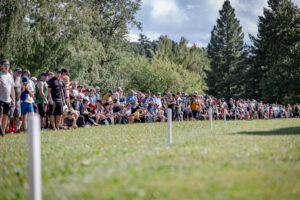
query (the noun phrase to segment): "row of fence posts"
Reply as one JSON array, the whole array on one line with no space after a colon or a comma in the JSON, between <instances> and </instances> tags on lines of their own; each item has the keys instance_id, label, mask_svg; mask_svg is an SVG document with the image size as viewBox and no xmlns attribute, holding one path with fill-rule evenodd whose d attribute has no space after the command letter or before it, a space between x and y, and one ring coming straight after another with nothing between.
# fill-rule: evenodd
<instances>
[{"instance_id":1,"label":"row of fence posts","mask_svg":"<svg viewBox=\"0 0 300 200\"><path fill-rule=\"evenodd\" d=\"M39 115L35 114L28 117L28 141L29 147L28 162L29 170L28 168L29 178L29 182L30 188L29 195L29 199L34 200L41 200L42 198L42 190L41 167L41 146L40 137L41 139L40 132L40 119ZM168 143L172 145L172 111L173 110L169 109L167 110L167 114L168 138ZM211 130L213 129L212 116L212 108L209 108L209 125ZM226 122L226 114L224 111L224 122ZM235 119L237 119L236 112L235 114Z\"/></svg>"}]
</instances>

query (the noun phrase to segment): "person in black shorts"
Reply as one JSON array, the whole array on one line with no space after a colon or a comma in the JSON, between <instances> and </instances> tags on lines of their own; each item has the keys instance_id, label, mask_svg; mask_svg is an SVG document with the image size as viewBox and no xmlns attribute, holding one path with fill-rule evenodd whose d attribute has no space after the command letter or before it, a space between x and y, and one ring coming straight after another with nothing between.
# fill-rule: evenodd
<instances>
[{"instance_id":1,"label":"person in black shorts","mask_svg":"<svg viewBox=\"0 0 300 200\"><path fill-rule=\"evenodd\" d=\"M61 121L63 112L63 108L64 104L63 105L64 100L63 89L63 84L59 77L60 77L61 70L60 69L56 69L55 72L55 76L49 80L48 85L48 91L49 105L50 121L51 125L54 130L58 129L60 126Z\"/></svg>"},{"instance_id":2,"label":"person in black shorts","mask_svg":"<svg viewBox=\"0 0 300 200\"><path fill-rule=\"evenodd\" d=\"M38 81L36 89L36 102L38 107L38 111L41 118L41 128L45 128L46 126L46 114L48 102L48 85L46 81L47 79L48 74L46 72L42 72L44 73L41 73L41 79Z\"/></svg>"},{"instance_id":3,"label":"person in black shorts","mask_svg":"<svg viewBox=\"0 0 300 200\"><path fill-rule=\"evenodd\" d=\"M14 85L14 81L13 76L9 73L10 65L9 61L4 59L1 63L2 70L0 73L0 125L1 123L0 132L1 136L4 136L6 129L7 124L7 120L9 115L10 108L15 106L15 98Z\"/></svg>"}]
</instances>

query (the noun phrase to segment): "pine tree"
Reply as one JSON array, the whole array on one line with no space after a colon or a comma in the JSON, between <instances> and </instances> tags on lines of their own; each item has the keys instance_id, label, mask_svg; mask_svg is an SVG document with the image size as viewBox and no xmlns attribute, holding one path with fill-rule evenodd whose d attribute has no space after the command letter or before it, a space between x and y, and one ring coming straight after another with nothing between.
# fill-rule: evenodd
<instances>
[{"instance_id":1,"label":"pine tree","mask_svg":"<svg viewBox=\"0 0 300 200\"><path fill-rule=\"evenodd\" d=\"M213 28L211 32L211 38L210 42L208 46L208 56L210 60L211 70L207 72L207 77L206 81L209 88L207 92L212 95L214 95L217 97L223 97L227 99L233 97L237 97L242 96L243 88L242 83L241 76L245 59L244 44L243 40L244 36L239 20L236 18L234 9L231 5L229 0L226 0L223 5L223 8L219 12L220 16L217 20L217 24Z\"/></svg>"},{"instance_id":2,"label":"pine tree","mask_svg":"<svg viewBox=\"0 0 300 200\"><path fill-rule=\"evenodd\" d=\"M262 98L266 101L271 103L275 102L282 103L294 103L300 100L300 85L298 84L300 80L300 25L300 9L289 0L269 0L268 3L269 8L264 8L264 16L259 16L258 32L257 37L252 37L253 44L252 53L253 54L250 72L254 72L251 74L249 73L250 80L249 84L255 89L254 94Z\"/></svg>"}]
</instances>

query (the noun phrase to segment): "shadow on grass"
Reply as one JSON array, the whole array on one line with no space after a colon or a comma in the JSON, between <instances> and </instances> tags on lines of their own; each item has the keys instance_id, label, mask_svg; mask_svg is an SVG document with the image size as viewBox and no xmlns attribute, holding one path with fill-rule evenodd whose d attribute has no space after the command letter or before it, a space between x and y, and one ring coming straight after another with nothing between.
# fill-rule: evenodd
<instances>
[{"instance_id":1,"label":"shadow on grass","mask_svg":"<svg viewBox=\"0 0 300 200\"><path fill-rule=\"evenodd\" d=\"M245 132L247 131L241 132L237 132L236 134L254 135L295 135L299 134L300 136L300 127L290 127L288 128L283 128L277 129L266 131L253 131Z\"/></svg>"}]
</instances>

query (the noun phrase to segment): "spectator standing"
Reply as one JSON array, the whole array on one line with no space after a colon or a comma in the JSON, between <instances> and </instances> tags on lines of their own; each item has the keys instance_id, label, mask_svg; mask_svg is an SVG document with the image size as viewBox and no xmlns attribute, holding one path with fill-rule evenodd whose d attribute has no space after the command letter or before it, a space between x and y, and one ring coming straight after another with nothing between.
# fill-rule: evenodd
<instances>
[{"instance_id":1,"label":"spectator standing","mask_svg":"<svg viewBox=\"0 0 300 200\"><path fill-rule=\"evenodd\" d=\"M17 67L14 71L13 77L14 79L14 83L15 101L15 107L12 114L14 121L13 119L14 130L15 128L15 133L20 133L21 121L21 107L20 103L21 89L21 81L22 69L18 68Z\"/></svg>"},{"instance_id":2,"label":"spectator standing","mask_svg":"<svg viewBox=\"0 0 300 200\"><path fill-rule=\"evenodd\" d=\"M69 76L69 70L65 68L62 68L61 70L61 74L59 78L62 82L64 76Z\"/></svg>"},{"instance_id":3,"label":"spectator standing","mask_svg":"<svg viewBox=\"0 0 300 200\"><path fill-rule=\"evenodd\" d=\"M32 114L34 111L34 106L33 108L34 99L33 101L34 94L31 89L30 82L29 78L26 76L25 75L22 79L21 96L20 95L21 105L21 111L23 126L24 131L26 132L27 130L27 118L28 114Z\"/></svg>"},{"instance_id":4,"label":"spectator standing","mask_svg":"<svg viewBox=\"0 0 300 200\"><path fill-rule=\"evenodd\" d=\"M51 125L54 131L60 127L60 124L63 112L63 103L64 99L63 90L63 84L61 80L60 79L60 75L61 71L60 69L56 69L55 72L55 76L49 80L48 85L48 90L49 104L50 119Z\"/></svg>"},{"instance_id":5,"label":"spectator standing","mask_svg":"<svg viewBox=\"0 0 300 200\"><path fill-rule=\"evenodd\" d=\"M199 114L198 109L199 105L200 107L200 102L198 100L196 95L194 95L191 97L190 105L192 113L193 118L196 119L198 118L198 112ZM193 93L195 94L197 92Z\"/></svg>"},{"instance_id":6,"label":"spectator standing","mask_svg":"<svg viewBox=\"0 0 300 200\"><path fill-rule=\"evenodd\" d=\"M41 74L41 79L38 81L37 86L36 96L37 96L36 102L37 104L39 114L41 118L41 128L45 128L46 126L46 114L48 102L48 85L46 81L47 81L47 74L48 73L44 72L42 73Z\"/></svg>"},{"instance_id":7,"label":"spectator standing","mask_svg":"<svg viewBox=\"0 0 300 200\"><path fill-rule=\"evenodd\" d=\"M27 69L26 68L23 72L22 77L27 77L29 82L29 84L28 82L29 88L34 95L35 93L35 84L30 78L31 74L29 70ZM22 78L21 81L22 83Z\"/></svg>"},{"instance_id":8,"label":"spectator standing","mask_svg":"<svg viewBox=\"0 0 300 200\"><path fill-rule=\"evenodd\" d=\"M8 115L9 115L10 106L13 107L15 106L15 98L14 85L14 81L12 76L9 72L10 66L10 64L8 60L3 60L1 63L2 70L0 74L0 124L1 122L0 132L1 136L4 136L6 128Z\"/></svg>"}]
</instances>

